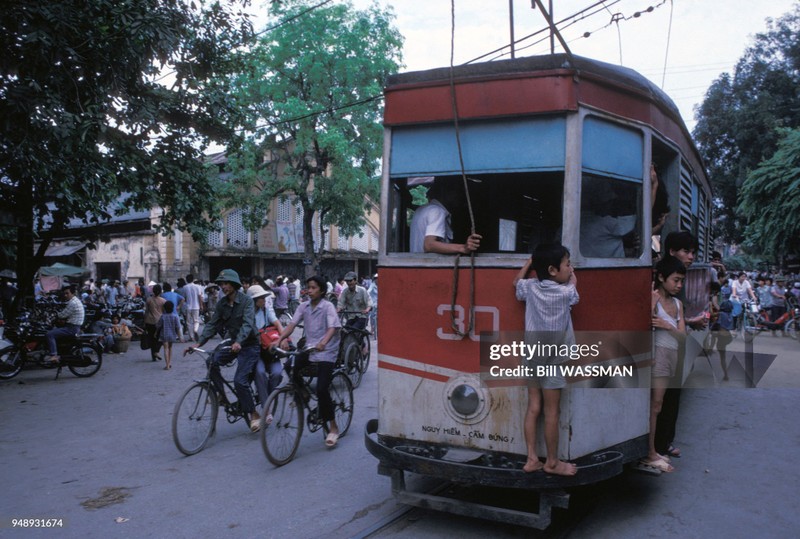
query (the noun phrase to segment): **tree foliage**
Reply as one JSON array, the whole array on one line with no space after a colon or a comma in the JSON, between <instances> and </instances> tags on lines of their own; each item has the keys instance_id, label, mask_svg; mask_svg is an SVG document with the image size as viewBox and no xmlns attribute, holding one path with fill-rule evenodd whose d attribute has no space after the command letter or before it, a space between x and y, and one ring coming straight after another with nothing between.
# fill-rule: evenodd
<instances>
[{"instance_id":1,"label":"tree foliage","mask_svg":"<svg viewBox=\"0 0 800 539\"><path fill-rule=\"evenodd\" d=\"M784 130L779 132L782 136L779 142L777 151L749 174L741 189L741 202L737 210L747 222L745 238L749 244L759 247L759 251L777 259L785 254L800 252L800 221L797 217L800 213L800 129Z\"/></svg>"},{"instance_id":2,"label":"tree foliage","mask_svg":"<svg viewBox=\"0 0 800 539\"><path fill-rule=\"evenodd\" d=\"M234 99L246 116L244 141L239 147L229 149L229 166L232 176L226 199L229 206L244 207L251 229L266 225L271 201L277 197L294 198L303 208L304 251L307 259L316 261L319 255L314 249L312 223L315 215L319 216L320 228L335 224L344 235L351 235L359 231L364 222L364 213L377 198L379 186L376 176L382 151L381 98L384 79L398 70L402 38L392 24L392 11L379 9L376 4L365 10L355 10L349 2L317 7L306 1L295 0L271 4L272 25L251 49L236 55L243 69L232 81Z\"/></svg>"},{"instance_id":3,"label":"tree foliage","mask_svg":"<svg viewBox=\"0 0 800 539\"><path fill-rule=\"evenodd\" d=\"M224 120L236 113L223 85L210 82L210 76L226 68L228 50L241 45L252 34L248 18L240 10L248 1L233 4L198 0L51 0L39 2L12 0L4 2L0 20L0 183L5 211L15 211L22 221L36 217L32 232L43 240L39 255L49 242L47 234L59 231L70 219L79 218L89 223L106 221L113 211L124 213L131 209L162 208L161 228L168 231L177 225L199 238L209 226L204 216L215 196L215 179L206 173L202 160L203 149L211 139L225 141L232 135Z\"/></svg>"},{"instance_id":4,"label":"tree foliage","mask_svg":"<svg viewBox=\"0 0 800 539\"><path fill-rule=\"evenodd\" d=\"M767 19L767 31L756 35L753 43L736 65L733 75L723 74L710 87L703 102L696 110L697 123L693 134L707 166L714 189L717 216L714 233L727 242L740 243L744 237L744 222L738 210L742 187L749 173L775 152L780 138L779 127L793 128L800 126L800 3L793 10L776 20Z\"/></svg>"}]
</instances>

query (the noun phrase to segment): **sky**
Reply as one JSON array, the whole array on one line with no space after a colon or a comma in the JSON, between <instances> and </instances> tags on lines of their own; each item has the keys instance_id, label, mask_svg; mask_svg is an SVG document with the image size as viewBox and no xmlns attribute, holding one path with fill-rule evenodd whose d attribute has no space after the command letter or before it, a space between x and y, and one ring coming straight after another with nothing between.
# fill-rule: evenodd
<instances>
[{"instance_id":1,"label":"sky","mask_svg":"<svg viewBox=\"0 0 800 539\"><path fill-rule=\"evenodd\" d=\"M587 16L561 31L573 54L632 68L662 87L675 102L690 130L694 128L694 107L701 103L708 87L722 72L731 72L756 33L766 31L766 18L777 18L791 10L796 0L606 0L603 4L585 12ZM405 39L403 54L404 72L448 66L450 62L451 0L376 0L380 6L392 6L396 17L395 24ZM461 64L510 43L509 0L455 0L455 41L454 64ZM531 0L513 0L514 24L516 40L546 27L542 11L531 9ZM553 0L554 19L558 21L597 3L597 0ZM545 33L517 45L516 57L549 53L549 39L533 45ZM370 0L351 0L358 9L371 4ZM592 34L587 38L582 37L586 31ZM542 0L546 8L549 0Z\"/></svg>"}]
</instances>

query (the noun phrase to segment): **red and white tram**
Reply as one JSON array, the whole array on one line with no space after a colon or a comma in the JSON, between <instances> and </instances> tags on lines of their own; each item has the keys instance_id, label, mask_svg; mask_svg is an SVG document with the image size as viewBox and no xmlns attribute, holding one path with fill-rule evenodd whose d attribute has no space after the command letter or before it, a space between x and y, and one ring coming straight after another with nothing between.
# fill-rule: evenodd
<instances>
[{"instance_id":1,"label":"red and white tram","mask_svg":"<svg viewBox=\"0 0 800 539\"><path fill-rule=\"evenodd\" d=\"M675 105L660 89L632 70L584 58L557 54L400 74L390 78L385 91L385 132L382 191L379 340L379 417L367 425L366 443L402 500L474 515L477 508L404 491L404 473L408 471L468 484L542 490L595 482L620 473L624 464L646 455L649 409L650 305L652 271L650 165L655 163L671 209L662 233L690 229L700 240L699 260L705 260L709 247L710 188L699 157ZM575 331L585 340L602 343L600 356L581 359L577 364L629 366L632 376L574 376L562 394L559 457L579 464L579 474L569 478L522 472L526 451L522 427L527 400L525 385L493 377L480 339L524 330L524 305L516 300L512 280L537 244L544 241L559 241L569 248L581 298L572 315ZM464 186L466 182L476 231L484 237L473 262L461 258L454 301L454 256L409 252L409 227L415 206L424 202L424 185L434 178L452 183L452 190L462 196L460 210L451 212L455 240L464 242L471 226ZM597 237L595 210L605 204L604 217L625 219L633 233L613 242ZM523 523L525 517L505 515L503 519Z\"/></svg>"}]
</instances>

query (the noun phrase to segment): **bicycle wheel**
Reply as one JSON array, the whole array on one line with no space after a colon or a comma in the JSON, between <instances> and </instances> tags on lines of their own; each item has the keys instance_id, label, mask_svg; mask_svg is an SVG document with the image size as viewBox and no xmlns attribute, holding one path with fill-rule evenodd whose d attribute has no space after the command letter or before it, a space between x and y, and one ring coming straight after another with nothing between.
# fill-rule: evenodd
<instances>
[{"instance_id":1,"label":"bicycle wheel","mask_svg":"<svg viewBox=\"0 0 800 539\"><path fill-rule=\"evenodd\" d=\"M296 395L293 387L284 387L273 392L268 399L260 421L260 432L262 448L269 461L276 466L285 465L293 459L299 446L300 440L303 430L303 407ZM270 424L266 425L266 417L271 414L273 419Z\"/></svg>"},{"instance_id":2,"label":"bicycle wheel","mask_svg":"<svg viewBox=\"0 0 800 539\"><path fill-rule=\"evenodd\" d=\"M70 352L74 357L68 360L67 368L77 377L89 377L98 372L102 364L102 355L94 348L87 346L83 346L82 348L74 350Z\"/></svg>"},{"instance_id":3,"label":"bicycle wheel","mask_svg":"<svg viewBox=\"0 0 800 539\"><path fill-rule=\"evenodd\" d=\"M349 377L340 371L333 374L329 389L334 407L335 420L339 430L339 437L344 436L347 432L351 423L354 408L353 391L353 385ZM322 430L327 436L327 427Z\"/></svg>"},{"instance_id":4,"label":"bicycle wheel","mask_svg":"<svg viewBox=\"0 0 800 539\"><path fill-rule=\"evenodd\" d=\"M346 342L343 354L343 366L346 373L351 380L354 387L358 387L361 383L362 375L361 366L363 362L363 358L360 345L357 341L348 339L348 342Z\"/></svg>"},{"instance_id":5,"label":"bicycle wheel","mask_svg":"<svg viewBox=\"0 0 800 539\"><path fill-rule=\"evenodd\" d=\"M364 335L363 340L364 344L364 348L366 349L365 353L362 353L362 361L360 366L360 370L363 375L367 372L369 366L371 355L371 344L369 335Z\"/></svg>"},{"instance_id":6,"label":"bicycle wheel","mask_svg":"<svg viewBox=\"0 0 800 539\"><path fill-rule=\"evenodd\" d=\"M214 432L218 413L218 398L208 382L197 382L188 388L177 402L173 412L172 423L172 432L174 443L180 452L188 456L195 454L204 449Z\"/></svg>"},{"instance_id":7,"label":"bicycle wheel","mask_svg":"<svg viewBox=\"0 0 800 539\"><path fill-rule=\"evenodd\" d=\"M800 339L800 327L798 327L798 322L795 318L787 322L783 329L786 334L790 337L796 339Z\"/></svg>"},{"instance_id":8,"label":"bicycle wheel","mask_svg":"<svg viewBox=\"0 0 800 539\"><path fill-rule=\"evenodd\" d=\"M0 350L0 379L6 380L15 377L21 371L23 364L23 359L18 355L21 353L19 349L14 346L10 346Z\"/></svg>"},{"instance_id":9,"label":"bicycle wheel","mask_svg":"<svg viewBox=\"0 0 800 539\"><path fill-rule=\"evenodd\" d=\"M743 329L742 327L744 341L748 343L752 342L757 332L757 322L756 317L753 313L747 312L744 317L743 324Z\"/></svg>"}]
</instances>

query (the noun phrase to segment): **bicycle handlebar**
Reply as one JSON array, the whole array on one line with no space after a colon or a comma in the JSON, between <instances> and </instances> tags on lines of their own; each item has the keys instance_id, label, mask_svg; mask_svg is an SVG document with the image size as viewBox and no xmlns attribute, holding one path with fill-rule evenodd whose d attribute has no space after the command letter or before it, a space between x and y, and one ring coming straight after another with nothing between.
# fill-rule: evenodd
<instances>
[{"instance_id":1,"label":"bicycle handlebar","mask_svg":"<svg viewBox=\"0 0 800 539\"><path fill-rule=\"evenodd\" d=\"M276 348L272 350L272 353L280 357L286 358L299 353L313 353L318 351L315 346L307 346L302 349L288 350L284 350L280 348Z\"/></svg>"}]
</instances>

